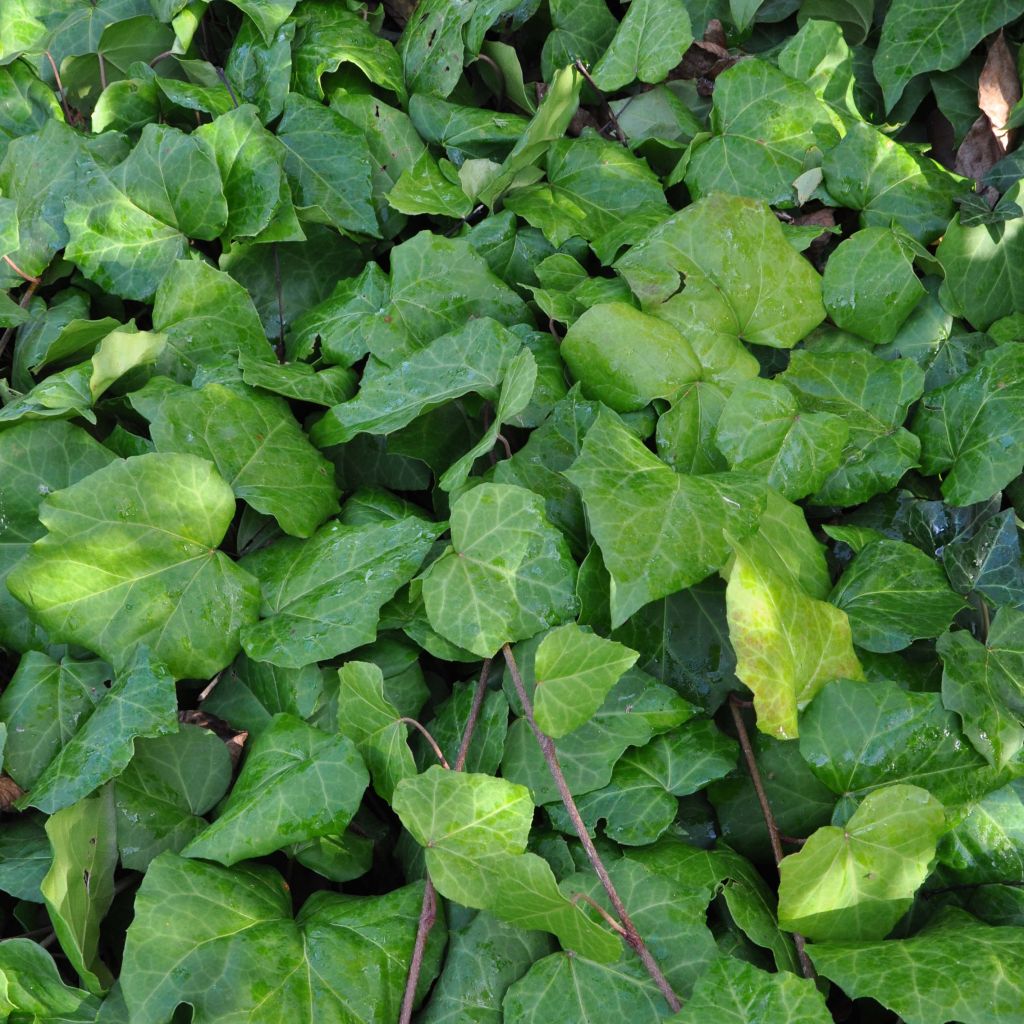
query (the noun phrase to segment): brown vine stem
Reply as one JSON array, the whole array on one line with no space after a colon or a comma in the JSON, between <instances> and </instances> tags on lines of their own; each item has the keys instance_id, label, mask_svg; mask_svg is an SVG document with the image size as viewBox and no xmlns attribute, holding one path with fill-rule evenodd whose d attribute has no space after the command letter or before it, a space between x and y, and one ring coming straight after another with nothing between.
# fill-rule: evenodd
<instances>
[{"instance_id":1,"label":"brown vine stem","mask_svg":"<svg viewBox=\"0 0 1024 1024\"><path fill-rule=\"evenodd\" d=\"M444 756L440 747L430 732L419 722L415 719L403 716L398 719L398 721L414 728L419 731L431 748L440 764L446 769L450 769L450 766Z\"/></svg>"},{"instance_id":2,"label":"brown vine stem","mask_svg":"<svg viewBox=\"0 0 1024 1024\"><path fill-rule=\"evenodd\" d=\"M772 850L777 868L785 855L782 848L782 838L779 831L765 790L760 772L742 714L742 709L750 703L730 693L729 704L741 748L768 831ZM792 933L802 971L805 977L812 979L816 978L816 973L805 948L805 938L796 932Z\"/></svg>"},{"instance_id":3,"label":"brown vine stem","mask_svg":"<svg viewBox=\"0 0 1024 1024\"><path fill-rule=\"evenodd\" d=\"M3 260L15 273L28 283L38 286L41 282L41 278L34 277L21 269L8 255L4 255Z\"/></svg>"},{"instance_id":4,"label":"brown vine stem","mask_svg":"<svg viewBox=\"0 0 1024 1024\"><path fill-rule=\"evenodd\" d=\"M538 743L565 808L573 824L590 864L600 880L625 933L624 939L636 953L674 1013L681 1009L681 1002L640 935L614 885L581 817L560 765L553 741L540 730L535 721L531 704L510 646L506 642L502 650L527 722Z\"/></svg>"},{"instance_id":5,"label":"brown vine stem","mask_svg":"<svg viewBox=\"0 0 1024 1024\"><path fill-rule=\"evenodd\" d=\"M426 943L437 916L437 896L432 882L428 875L425 888L409 972L406 983L398 1024L410 1024L416 992L424 958ZM490 658L484 660L475 692L456 758L454 770L461 771L464 766L486 694L491 663ZM449 768L441 754L437 751L444 767Z\"/></svg>"},{"instance_id":6,"label":"brown vine stem","mask_svg":"<svg viewBox=\"0 0 1024 1024\"><path fill-rule=\"evenodd\" d=\"M595 92L605 108L617 139L624 147L628 148L628 140L616 116L602 90L597 86L582 60L575 61L575 66Z\"/></svg>"},{"instance_id":7,"label":"brown vine stem","mask_svg":"<svg viewBox=\"0 0 1024 1024\"><path fill-rule=\"evenodd\" d=\"M65 117L68 124L72 124L74 119L67 101L66 95L58 68L52 55L49 50L45 50L44 53L50 64L54 74L60 100Z\"/></svg>"}]
</instances>

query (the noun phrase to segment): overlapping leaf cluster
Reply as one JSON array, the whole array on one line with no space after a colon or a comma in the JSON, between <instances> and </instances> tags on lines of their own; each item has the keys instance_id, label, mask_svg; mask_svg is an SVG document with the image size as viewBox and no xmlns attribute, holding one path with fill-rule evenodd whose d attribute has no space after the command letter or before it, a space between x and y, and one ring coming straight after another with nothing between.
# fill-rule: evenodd
<instances>
[{"instance_id":1,"label":"overlapping leaf cluster","mask_svg":"<svg viewBox=\"0 0 1024 1024\"><path fill-rule=\"evenodd\" d=\"M0 24L0 1016L36 1022L388 1022L526 1024L596 1020L818 1024L834 1019L1013 1024L1024 1017L1024 580L1018 512L1024 512L1024 163L1015 147L1024 2L823 0L3 0ZM761 777L785 855L777 867L750 770Z\"/></svg>"}]
</instances>

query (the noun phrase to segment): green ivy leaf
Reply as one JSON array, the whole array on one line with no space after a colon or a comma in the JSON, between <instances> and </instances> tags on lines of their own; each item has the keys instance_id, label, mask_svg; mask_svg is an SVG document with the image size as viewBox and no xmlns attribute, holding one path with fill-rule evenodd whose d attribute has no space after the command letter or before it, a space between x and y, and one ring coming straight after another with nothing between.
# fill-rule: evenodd
<instances>
[{"instance_id":1,"label":"green ivy leaf","mask_svg":"<svg viewBox=\"0 0 1024 1024\"><path fill-rule=\"evenodd\" d=\"M346 664L339 670L338 731L353 741L370 771L375 791L385 800L390 801L396 785L403 779L416 775L416 766L407 743L408 726L401 721L401 716L385 695L383 674L378 666L370 663L354 661Z\"/></svg>"},{"instance_id":2,"label":"green ivy leaf","mask_svg":"<svg viewBox=\"0 0 1024 1024\"><path fill-rule=\"evenodd\" d=\"M313 427L310 438L321 447L343 443L360 433L387 434L406 426L419 416L472 392L493 398L515 354L521 346L520 340L491 318L483 317L470 321L461 329L433 340L392 369L383 368L372 375L366 374L356 398L331 408Z\"/></svg>"},{"instance_id":3,"label":"green ivy leaf","mask_svg":"<svg viewBox=\"0 0 1024 1024\"><path fill-rule=\"evenodd\" d=\"M1024 945L1024 929L1017 927L990 927L957 908L946 908L917 935L904 939L876 942L814 944L807 949L817 970L855 997L872 997L899 1015L908 1024L943 1024L953 1018L967 1024L1012 1024L1018 1013L1024 980L1020 966ZM965 961L963 949L970 948L973 956Z\"/></svg>"},{"instance_id":4,"label":"green ivy leaf","mask_svg":"<svg viewBox=\"0 0 1024 1024\"><path fill-rule=\"evenodd\" d=\"M590 527L611 576L611 625L618 627L644 604L697 583L725 564L731 551L726 532L745 538L753 532L764 506L764 487L746 474L679 475L650 453L615 415L603 409L586 435L579 458L564 475L580 489L589 516Z\"/></svg>"},{"instance_id":5,"label":"green ivy leaf","mask_svg":"<svg viewBox=\"0 0 1024 1024\"><path fill-rule=\"evenodd\" d=\"M584 631L574 624L567 624L548 633L541 642L535 655L534 668L535 684L534 713L538 726L549 736L559 738L584 724L603 704L609 692L618 680L636 661L638 654L625 646Z\"/></svg>"},{"instance_id":6,"label":"green ivy leaf","mask_svg":"<svg viewBox=\"0 0 1024 1024\"><path fill-rule=\"evenodd\" d=\"M337 521L329 522L308 539L285 538L245 558L242 565L258 579L262 595L261 622L244 627L241 640L249 657L287 668L297 668L337 656L375 639L380 608L416 573L441 528L421 518L412 516L390 522L350 528Z\"/></svg>"},{"instance_id":7,"label":"green ivy leaf","mask_svg":"<svg viewBox=\"0 0 1024 1024\"><path fill-rule=\"evenodd\" d=\"M918 242L928 244L943 234L955 212L954 199L970 189L963 181L927 157L919 156L874 128L861 122L853 122L838 145L826 152L822 165L825 186L832 197L844 205L860 211L861 226L889 228L894 222Z\"/></svg>"},{"instance_id":8,"label":"green ivy leaf","mask_svg":"<svg viewBox=\"0 0 1024 1024\"><path fill-rule=\"evenodd\" d=\"M173 680L163 665L150 662L145 648L140 646L134 658L116 678L114 684L36 780L27 795L21 798L20 806L34 806L51 814L86 797L101 785L120 774L133 758L135 740L140 737L156 737L176 732L178 728Z\"/></svg>"},{"instance_id":9,"label":"green ivy leaf","mask_svg":"<svg viewBox=\"0 0 1024 1024\"><path fill-rule=\"evenodd\" d=\"M38 518L39 507L46 494L63 489L114 461L115 457L82 429L63 422L35 422L22 424L0 432L0 544L0 644L15 650L27 650L45 646L45 632L29 618L23 605L13 597L5 584L7 576L29 551L32 543L46 533Z\"/></svg>"},{"instance_id":10,"label":"green ivy leaf","mask_svg":"<svg viewBox=\"0 0 1024 1024\"><path fill-rule=\"evenodd\" d=\"M371 203L370 153L363 134L350 122L335 111L296 93L290 93L285 101L283 115L276 136L285 149L284 168L293 187L296 209L305 220L334 227L339 230L380 237L380 230Z\"/></svg>"},{"instance_id":11,"label":"green ivy leaf","mask_svg":"<svg viewBox=\"0 0 1024 1024\"><path fill-rule=\"evenodd\" d=\"M924 789L901 784L889 786L869 794L842 828L830 826L817 830L796 854L790 854L780 864L779 911L780 924L813 940L860 941L883 938L911 904L914 891L923 883L945 824L944 807Z\"/></svg>"},{"instance_id":12,"label":"green ivy leaf","mask_svg":"<svg viewBox=\"0 0 1024 1024\"><path fill-rule=\"evenodd\" d=\"M944 803L952 806L975 798L1008 781L1009 775L987 768L981 756L964 743L953 714L945 709L938 693L908 693L896 683L881 680L865 683L842 679L829 683L807 709L801 721L800 752L816 776L837 795L860 798L895 781L926 789Z\"/></svg>"},{"instance_id":13,"label":"green ivy leaf","mask_svg":"<svg viewBox=\"0 0 1024 1024\"><path fill-rule=\"evenodd\" d=\"M778 378L796 394L801 408L809 412L828 412L843 418L849 427L849 437L841 463L812 498L815 504L851 505L860 503L895 486L906 471L916 465L921 446L916 436L902 427L908 408L922 394L924 374L909 358L886 361L864 350L835 352L802 350L792 354L788 370Z\"/></svg>"},{"instance_id":14,"label":"green ivy leaf","mask_svg":"<svg viewBox=\"0 0 1024 1024\"><path fill-rule=\"evenodd\" d=\"M184 856L215 860L229 867L242 860L270 853L292 842L342 832L358 808L369 780L366 770L353 742L345 736L330 736L289 715L279 713L259 735L248 752L241 773L217 819L183 849Z\"/></svg>"},{"instance_id":15,"label":"green ivy leaf","mask_svg":"<svg viewBox=\"0 0 1024 1024\"><path fill-rule=\"evenodd\" d=\"M651 84L661 81L679 62L693 40L688 10L682 0L642 0L629 8L608 48L593 69L592 75L597 85L606 92L615 92L636 80Z\"/></svg>"},{"instance_id":16,"label":"green ivy leaf","mask_svg":"<svg viewBox=\"0 0 1024 1024\"><path fill-rule=\"evenodd\" d=\"M525 787L481 774L456 773L434 765L421 775L401 781L396 788L392 806L415 840L426 849L426 867L440 894L468 906L475 906L521 927L550 931L581 955L605 962L616 960L622 950L618 938L594 923L559 891L549 865L537 855L524 852L533 816L533 805Z\"/></svg>"},{"instance_id":17,"label":"green ivy leaf","mask_svg":"<svg viewBox=\"0 0 1024 1024\"><path fill-rule=\"evenodd\" d=\"M327 517L338 511L338 492L333 479L333 467L310 443L282 399L259 393L244 384L209 384L197 389L174 385L159 377L131 397L132 406L150 422L150 434L158 451L188 454L211 461L237 497L258 511L274 517L285 533L308 538Z\"/></svg>"},{"instance_id":18,"label":"green ivy leaf","mask_svg":"<svg viewBox=\"0 0 1024 1024\"><path fill-rule=\"evenodd\" d=\"M654 398L671 398L685 385L698 379L702 373L701 366L688 342L671 324L642 312L623 302L595 304L571 325L559 350L566 364L587 395L622 413L640 411Z\"/></svg>"},{"instance_id":19,"label":"green ivy leaf","mask_svg":"<svg viewBox=\"0 0 1024 1024\"><path fill-rule=\"evenodd\" d=\"M844 612L829 604L811 598L788 578L779 575L755 554L739 544L730 573L726 595L730 638L737 655L736 676L753 691L758 729L783 740L798 736L797 714L829 680L839 677L863 678L863 672L853 649L850 625Z\"/></svg>"},{"instance_id":20,"label":"green ivy leaf","mask_svg":"<svg viewBox=\"0 0 1024 1024\"><path fill-rule=\"evenodd\" d=\"M1020 721L1024 713L1024 613L1011 608L1002 608L994 617L984 643L980 643L964 630L944 634L938 640L936 648L943 662L942 697L944 706L960 716L964 732L974 747L994 768L1003 769L1024 745L1024 724Z\"/></svg>"},{"instance_id":21,"label":"green ivy leaf","mask_svg":"<svg viewBox=\"0 0 1024 1024\"><path fill-rule=\"evenodd\" d=\"M284 1012L296 1020L310 1020L309 1006L336 1020L385 1024L396 1018L409 967L423 889L421 882L378 896L356 898L325 892L312 896L293 921L290 895L283 879L269 868L229 869L164 853L151 864L136 898L135 918L129 929L120 986L131 1017L140 1024L162 1024L182 1001L192 1004L195 1024L212 1024L230 1013L256 1020L270 998L275 1013ZM440 946L429 944L423 977L433 975ZM208 985L210 969L217 971L218 984ZM318 966L328 962L334 965L328 977ZM444 941L443 923L436 933L435 943Z\"/></svg>"},{"instance_id":22,"label":"green ivy leaf","mask_svg":"<svg viewBox=\"0 0 1024 1024\"><path fill-rule=\"evenodd\" d=\"M914 546L900 541L885 539L871 542L861 549L835 585L829 600L848 614L855 644L867 650L884 653L904 649L917 639L935 637L944 632L956 614L966 606L963 600L950 589L944 571L934 560Z\"/></svg>"},{"instance_id":23,"label":"green ivy leaf","mask_svg":"<svg viewBox=\"0 0 1024 1024\"><path fill-rule=\"evenodd\" d=\"M50 954L32 939L15 938L0 944L0 1011L9 1014L19 1011L32 1017L77 1024L94 1020L100 1007L100 1000L86 991L68 986L64 983Z\"/></svg>"},{"instance_id":24,"label":"green ivy leaf","mask_svg":"<svg viewBox=\"0 0 1024 1024\"><path fill-rule=\"evenodd\" d=\"M117 813L117 839L122 865L132 870L145 871L152 860L166 849L178 852L207 825L202 818L223 797L231 782L232 764L226 744L212 732L194 725L182 724L176 733L138 741L130 764L117 779L113 787Z\"/></svg>"},{"instance_id":25,"label":"green ivy leaf","mask_svg":"<svg viewBox=\"0 0 1024 1024\"><path fill-rule=\"evenodd\" d=\"M943 473L942 490L944 498L952 505L962 506L983 500L1004 487L1022 471L1021 445L1024 440L1024 351L1015 345L1006 345L985 353L975 369L942 388L928 393L919 407L912 424L914 431L921 439L921 470L928 475Z\"/></svg>"},{"instance_id":26,"label":"green ivy leaf","mask_svg":"<svg viewBox=\"0 0 1024 1024\"><path fill-rule=\"evenodd\" d=\"M804 172L820 163L820 151L838 140L835 116L804 83L793 79L765 61L750 58L726 70L715 80L714 105L711 118L712 137L691 149L684 180L696 199L720 192L752 197L770 203L787 203L793 199L792 182Z\"/></svg>"},{"instance_id":27,"label":"green ivy leaf","mask_svg":"<svg viewBox=\"0 0 1024 1024\"><path fill-rule=\"evenodd\" d=\"M700 352L715 339L731 338L754 344L789 349L824 319L819 275L790 245L777 219L767 206L754 200L715 193L674 214L642 242L634 246L615 264L643 305L674 323ZM686 287L679 291L684 277Z\"/></svg>"},{"instance_id":28,"label":"green ivy leaf","mask_svg":"<svg viewBox=\"0 0 1024 1024\"><path fill-rule=\"evenodd\" d=\"M46 498L40 507L40 520L49 532L8 576L8 587L55 639L82 644L116 666L125 664L140 644L148 645L154 660L166 664L175 677L207 678L228 664L238 649L238 630L255 619L258 598L255 580L216 549L234 514L234 495L210 463L192 456L154 453L114 463Z\"/></svg>"},{"instance_id":29,"label":"green ivy leaf","mask_svg":"<svg viewBox=\"0 0 1024 1024\"><path fill-rule=\"evenodd\" d=\"M482 657L490 657L505 643L533 636L543 629L573 617L577 605L574 590L576 571L563 537L548 523L541 498L521 488L509 485L484 484L470 490L454 503L451 517L452 545L422 576L422 594L431 627L449 641Z\"/></svg>"},{"instance_id":30,"label":"green ivy leaf","mask_svg":"<svg viewBox=\"0 0 1024 1024\"><path fill-rule=\"evenodd\" d=\"M912 255L893 231L882 228L864 228L842 242L829 259L823 278L823 295L825 306L833 323L876 344L886 344L894 339L903 323L926 293L913 268Z\"/></svg>"},{"instance_id":31,"label":"green ivy leaf","mask_svg":"<svg viewBox=\"0 0 1024 1024\"><path fill-rule=\"evenodd\" d=\"M114 898L114 871L117 861L117 841L112 793L108 789L94 797L89 797L53 813L46 822L46 830L53 852L53 861L40 886L55 931L61 946L85 987L95 995L102 995L113 983L113 976L99 957L100 925Z\"/></svg>"},{"instance_id":32,"label":"green ivy leaf","mask_svg":"<svg viewBox=\"0 0 1024 1024\"><path fill-rule=\"evenodd\" d=\"M849 433L847 423L831 413L800 413L796 399L784 384L776 381L755 379L740 384L723 404L714 436L714 443L733 469L764 475L769 486L787 498L796 500L818 490L840 462Z\"/></svg>"},{"instance_id":33,"label":"green ivy leaf","mask_svg":"<svg viewBox=\"0 0 1024 1024\"><path fill-rule=\"evenodd\" d=\"M721 1024L758 1024L772 1020L785 1020L792 1024L829 1024L833 1019L812 980L798 978L784 971L772 975L750 964L724 957L712 963L698 982L692 997L681 1012L669 1019L675 1024L699 1024L712 1019Z\"/></svg>"},{"instance_id":34,"label":"green ivy leaf","mask_svg":"<svg viewBox=\"0 0 1024 1024\"><path fill-rule=\"evenodd\" d=\"M884 95L886 110L891 110L900 98L911 79L922 72L955 68L984 37L1024 13L1024 5L1014 0L960 0L936 12L922 0L894 0L886 15L873 68Z\"/></svg>"}]
</instances>

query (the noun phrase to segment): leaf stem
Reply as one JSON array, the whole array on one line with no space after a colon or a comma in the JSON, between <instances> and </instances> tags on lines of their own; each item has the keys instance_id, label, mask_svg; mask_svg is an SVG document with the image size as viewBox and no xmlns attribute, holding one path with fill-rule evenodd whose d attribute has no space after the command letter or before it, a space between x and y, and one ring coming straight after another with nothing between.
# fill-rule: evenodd
<instances>
[{"instance_id":1,"label":"leaf stem","mask_svg":"<svg viewBox=\"0 0 1024 1024\"><path fill-rule=\"evenodd\" d=\"M17 275L27 282L38 286L41 282L41 278L34 277L21 269L8 255L3 255L3 260Z\"/></svg>"},{"instance_id":2,"label":"leaf stem","mask_svg":"<svg viewBox=\"0 0 1024 1024\"><path fill-rule=\"evenodd\" d=\"M782 839L769 802L742 714L742 708L750 704L734 694L730 694L729 705L743 754L768 831L771 847L777 868L785 855L782 848ZM797 932L792 933L802 971L805 977L812 979L816 977L816 972L806 952L804 937Z\"/></svg>"},{"instance_id":3,"label":"leaf stem","mask_svg":"<svg viewBox=\"0 0 1024 1024\"><path fill-rule=\"evenodd\" d=\"M31 281L22 296L19 303L20 307L24 309L29 305L30 301L41 281L38 278ZM6 329L0 339L0 356L2 356L10 339L15 331L15 327L11 326Z\"/></svg>"},{"instance_id":4,"label":"leaf stem","mask_svg":"<svg viewBox=\"0 0 1024 1024\"><path fill-rule=\"evenodd\" d=\"M72 124L74 119L67 101L66 94L62 82L59 71L52 55L49 50L45 50L44 53L50 64L54 74L60 100L63 111L68 124Z\"/></svg>"},{"instance_id":5,"label":"leaf stem","mask_svg":"<svg viewBox=\"0 0 1024 1024\"><path fill-rule=\"evenodd\" d=\"M274 269L274 277L278 310L279 330L276 351L278 361L283 364L286 360L285 341L285 324L284 305L278 243L273 241L272 246Z\"/></svg>"},{"instance_id":6,"label":"leaf stem","mask_svg":"<svg viewBox=\"0 0 1024 1024\"><path fill-rule=\"evenodd\" d=\"M418 730L430 746L439 762L446 769L451 769L440 747L430 732L420 722L410 717L402 716L397 720Z\"/></svg>"},{"instance_id":7,"label":"leaf stem","mask_svg":"<svg viewBox=\"0 0 1024 1024\"><path fill-rule=\"evenodd\" d=\"M561 768L553 741L540 730L535 721L528 695L510 646L506 643L501 648L523 710L524 716L540 747L564 806L573 824L590 864L597 875L622 925L625 940L636 953L674 1013L681 1009L681 1002L640 935L612 881L583 821Z\"/></svg>"},{"instance_id":8,"label":"leaf stem","mask_svg":"<svg viewBox=\"0 0 1024 1024\"><path fill-rule=\"evenodd\" d=\"M616 116L602 90L597 86L582 60L576 59L575 66L595 92L607 113L617 139L624 147L628 148L628 140Z\"/></svg>"},{"instance_id":9,"label":"leaf stem","mask_svg":"<svg viewBox=\"0 0 1024 1024\"><path fill-rule=\"evenodd\" d=\"M427 940L437 917L437 894L428 874L425 888L409 972L406 983L398 1024L410 1024ZM491 663L490 658L484 660L475 692L456 758L454 770L461 771L464 766L486 694ZM419 723L413 722L428 737L445 768L449 767L433 739Z\"/></svg>"}]
</instances>

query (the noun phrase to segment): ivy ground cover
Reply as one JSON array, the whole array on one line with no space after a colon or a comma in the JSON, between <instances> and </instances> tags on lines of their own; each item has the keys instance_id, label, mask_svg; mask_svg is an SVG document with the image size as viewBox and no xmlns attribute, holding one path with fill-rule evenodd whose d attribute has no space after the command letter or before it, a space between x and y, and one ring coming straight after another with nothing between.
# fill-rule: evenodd
<instances>
[{"instance_id":1,"label":"ivy ground cover","mask_svg":"<svg viewBox=\"0 0 1024 1024\"><path fill-rule=\"evenodd\" d=\"M0 1019L99 1024L656 1024L1019 1024L1024 1018L1024 222L1021 78L1024 3L1013 0L418 0L0 0Z\"/></svg>"}]
</instances>

